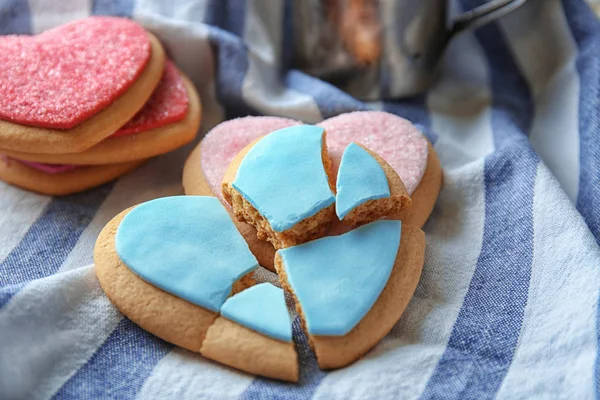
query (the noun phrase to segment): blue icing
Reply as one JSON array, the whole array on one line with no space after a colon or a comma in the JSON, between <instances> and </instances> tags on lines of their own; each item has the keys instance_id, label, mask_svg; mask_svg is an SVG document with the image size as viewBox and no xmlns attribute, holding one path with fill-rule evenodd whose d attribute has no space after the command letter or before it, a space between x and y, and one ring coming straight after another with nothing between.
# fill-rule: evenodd
<instances>
[{"instance_id":1,"label":"blue icing","mask_svg":"<svg viewBox=\"0 0 600 400\"><path fill-rule=\"evenodd\" d=\"M388 182L385 172L377 160L362 147L352 142L345 150L343 154L338 172L336 188L336 213L340 221L351 211L362 204L370 200L385 198L390 196L390 191Z\"/></svg>"},{"instance_id":2,"label":"blue icing","mask_svg":"<svg viewBox=\"0 0 600 400\"><path fill-rule=\"evenodd\" d=\"M285 231L304 219L312 216L324 208L334 203L335 198L330 188L322 160L322 152L324 129L316 126L300 125L278 130L266 136L252 147L241 162L232 186L267 219L273 229L278 232Z\"/></svg>"},{"instance_id":3,"label":"blue icing","mask_svg":"<svg viewBox=\"0 0 600 400\"><path fill-rule=\"evenodd\" d=\"M251 287L227 299L221 308L221 315L228 319L262 334L286 342L291 342L292 338L292 322L285 301L283 290L269 283L263 283Z\"/></svg>"},{"instance_id":4,"label":"blue icing","mask_svg":"<svg viewBox=\"0 0 600 400\"><path fill-rule=\"evenodd\" d=\"M314 335L333 336L343 336L352 330L369 311L386 285L394 265L400 242L401 232L401 221L380 220L369 224L339 236L326 237L297 246L284 249L278 251L284 264L288 282L293 290L302 308L309 333Z\"/></svg>"},{"instance_id":5,"label":"blue icing","mask_svg":"<svg viewBox=\"0 0 600 400\"><path fill-rule=\"evenodd\" d=\"M257 268L258 263L222 205L215 197L191 196L176 196L157 199L142 204L136 207L125 216L117 230L115 241L117 254L132 271L149 283L171 294L212 311L218 312L221 306L231 292L232 284L245 274Z\"/></svg>"}]
</instances>

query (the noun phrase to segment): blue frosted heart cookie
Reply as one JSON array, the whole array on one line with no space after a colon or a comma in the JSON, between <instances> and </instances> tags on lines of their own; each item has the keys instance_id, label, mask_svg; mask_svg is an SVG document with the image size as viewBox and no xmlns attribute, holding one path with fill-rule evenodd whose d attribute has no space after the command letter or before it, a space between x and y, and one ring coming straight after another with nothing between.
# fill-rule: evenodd
<instances>
[{"instance_id":1,"label":"blue frosted heart cookie","mask_svg":"<svg viewBox=\"0 0 600 400\"><path fill-rule=\"evenodd\" d=\"M252 272L258 267L258 263L221 203L215 197L189 196L176 196L149 201L119 214L103 229L96 243L94 254L97 275L103 290L120 311L143 328L167 341L194 352L200 352L206 339L218 334L217 346L212 339L207 342L206 355L215 360L256 374L295 382L298 378L297 356L291 338L291 323L282 290L269 284L253 286ZM238 362L231 362L223 349L221 340L237 339L226 346L228 350L244 342L244 351L238 353ZM255 358L257 349L267 356L257 363Z\"/></svg>"},{"instance_id":2,"label":"blue frosted heart cookie","mask_svg":"<svg viewBox=\"0 0 600 400\"><path fill-rule=\"evenodd\" d=\"M399 221L375 221L342 235L321 238L301 245L279 250L276 254L275 263L282 285L294 296L298 313L302 316L306 331L320 367L326 369L343 367L357 360L382 339L399 319L413 294L419 279L423 265L425 244L423 232L418 228L404 225Z\"/></svg>"}]
</instances>

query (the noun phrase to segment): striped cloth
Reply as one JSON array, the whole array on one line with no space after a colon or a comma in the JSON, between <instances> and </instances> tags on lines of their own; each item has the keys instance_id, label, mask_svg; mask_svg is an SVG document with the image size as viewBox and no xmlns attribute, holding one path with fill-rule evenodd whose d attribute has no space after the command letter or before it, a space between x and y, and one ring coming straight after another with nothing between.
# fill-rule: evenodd
<instances>
[{"instance_id":1,"label":"striped cloth","mask_svg":"<svg viewBox=\"0 0 600 400\"><path fill-rule=\"evenodd\" d=\"M408 118L421 126L434 143L445 171L444 187L432 216L424 228L427 235L426 261L420 284L404 315L389 335L361 361L341 370L326 372L319 370L296 320L294 327L302 369L300 384L285 384L240 373L163 342L134 325L111 305L99 287L92 265L92 246L101 228L119 211L144 200L181 193L181 168L191 146L153 160L120 180L80 194L57 198L39 196L0 183L0 399L218 399L222 398L359 399L442 399L528 398L591 399L600 394L599 336L600 246L600 23L583 0L530 0L523 8L499 22L455 38L444 57L442 79L424 96L393 102L362 103L326 83L289 68L289 52L293 40L289 23L292 10L283 0L180 0L176 7L164 0L0 0L0 33L36 33L90 13L131 17L159 35L173 59L197 84L205 104L204 131L225 118L248 114L276 114L313 123L344 111L379 108ZM467 10L482 1L462 0L461 6Z\"/></svg>"}]
</instances>

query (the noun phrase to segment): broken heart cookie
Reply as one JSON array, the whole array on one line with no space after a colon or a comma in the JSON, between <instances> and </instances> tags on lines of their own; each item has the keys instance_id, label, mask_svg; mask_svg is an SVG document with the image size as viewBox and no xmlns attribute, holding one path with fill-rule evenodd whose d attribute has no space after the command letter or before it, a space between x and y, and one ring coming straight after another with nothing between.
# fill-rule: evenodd
<instances>
[{"instance_id":1,"label":"broken heart cookie","mask_svg":"<svg viewBox=\"0 0 600 400\"><path fill-rule=\"evenodd\" d=\"M297 380L297 357L290 337L291 323L282 310L287 313L283 293L262 287L246 294L242 290L254 284L251 274L258 264L221 203L215 197L178 196L153 200L123 212L111 220L99 235L94 251L96 270L101 286L109 298L121 312L143 328L167 341L194 352L202 352L212 359L253 373L285 380ZM266 350L272 357L256 359L259 350ZM235 347L237 358L232 361L231 350ZM230 295L240 292L239 297Z\"/></svg>"},{"instance_id":2,"label":"broken heart cookie","mask_svg":"<svg viewBox=\"0 0 600 400\"><path fill-rule=\"evenodd\" d=\"M145 159L173 150L193 140L196 135L200 123L201 111L201 103L193 84L176 68L172 62L167 61L160 83L150 98L141 110L132 119L110 136L87 150L78 153L50 154L31 153L5 150L0 151L14 159L53 164L92 165L110 164Z\"/></svg>"},{"instance_id":3,"label":"broken heart cookie","mask_svg":"<svg viewBox=\"0 0 600 400\"><path fill-rule=\"evenodd\" d=\"M66 153L83 151L115 132L135 115L143 106L160 80L164 65L164 51L158 40L137 24L127 19L110 17L91 17L69 23L36 36L4 36L0 38L0 148L17 151L36 153Z\"/></svg>"},{"instance_id":4,"label":"broken heart cookie","mask_svg":"<svg viewBox=\"0 0 600 400\"><path fill-rule=\"evenodd\" d=\"M267 283L255 284L250 275L258 264L221 203L215 197L179 196L153 200L123 212L110 221L100 234L94 250L95 269L102 288L117 308L138 325L165 340L211 359L244 371L272 378L295 382L299 376L298 359L292 339L291 320L282 289ZM275 259L281 285L292 295L320 367L324 369L343 367L360 358L391 330L400 317L417 285L424 259L424 235L421 229L390 220L373 222L339 236L327 237L279 250Z\"/></svg>"}]
</instances>

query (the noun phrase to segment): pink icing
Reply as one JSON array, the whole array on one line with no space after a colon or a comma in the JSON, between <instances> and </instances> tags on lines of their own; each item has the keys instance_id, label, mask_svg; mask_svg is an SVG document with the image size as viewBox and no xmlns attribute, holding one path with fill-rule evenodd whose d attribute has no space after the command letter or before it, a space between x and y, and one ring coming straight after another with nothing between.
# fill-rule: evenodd
<instances>
[{"instance_id":1,"label":"pink icing","mask_svg":"<svg viewBox=\"0 0 600 400\"><path fill-rule=\"evenodd\" d=\"M201 159L202 169L207 180L213 192L222 201L221 183L226 170L236 154L254 140L276 130L284 128L292 125L300 124L300 122L289 119L274 117L244 117L223 122L211 130L205 137L202 142L201 149Z\"/></svg>"},{"instance_id":2,"label":"pink icing","mask_svg":"<svg viewBox=\"0 0 600 400\"><path fill-rule=\"evenodd\" d=\"M142 72L151 55L151 47L148 35L142 27L127 19L111 17L91 17L69 23L35 36L0 36L0 114L0 118L22 124L52 128L65 129L71 128L84 121L109 105L132 85Z\"/></svg>"},{"instance_id":3,"label":"pink icing","mask_svg":"<svg viewBox=\"0 0 600 400\"><path fill-rule=\"evenodd\" d=\"M182 78L171 61L166 61L165 68L160 83L148 101L140 111L125 125L112 135L113 137L129 135L156 128L183 120L186 116L188 105L188 95Z\"/></svg>"},{"instance_id":4,"label":"pink icing","mask_svg":"<svg viewBox=\"0 0 600 400\"><path fill-rule=\"evenodd\" d=\"M409 121L389 113L377 111L365 111L342 114L317 124L326 129L328 150L333 162L334 171L337 171L342 154L346 147L353 141L370 149L385 159L397 173L402 180L410 196L419 185L427 167L428 151L428 142L422 133Z\"/></svg>"},{"instance_id":5,"label":"pink icing","mask_svg":"<svg viewBox=\"0 0 600 400\"><path fill-rule=\"evenodd\" d=\"M82 166L63 164L48 164L14 159L14 160L26 165L37 170L50 174L57 174L67 172L75 169Z\"/></svg>"},{"instance_id":6,"label":"pink icing","mask_svg":"<svg viewBox=\"0 0 600 400\"><path fill-rule=\"evenodd\" d=\"M344 149L352 141L365 145L386 160L398 174L403 181L409 194L413 193L418 186L426 170L428 155L428 143L424 136L407 120L385 112L373 111L342 114L324 121L319 124L327 130L327 145L336 172ZM272 117L246 117L224 122L208 133L202 143L202 169L213 192L222 200L221 189L221 181L229 164L238 152L254 140L275 130L300 123L294 120Z\"/></svg>"}]
</instances>

